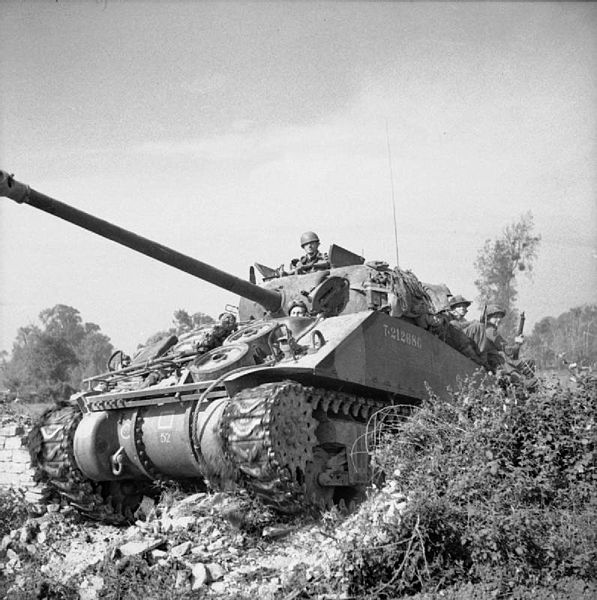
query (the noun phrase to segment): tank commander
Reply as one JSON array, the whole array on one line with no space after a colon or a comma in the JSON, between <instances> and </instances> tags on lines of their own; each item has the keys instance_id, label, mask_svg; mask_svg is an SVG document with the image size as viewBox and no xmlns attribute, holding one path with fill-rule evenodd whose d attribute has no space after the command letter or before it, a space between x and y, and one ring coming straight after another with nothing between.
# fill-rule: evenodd
<instances>
[{"instance_id":1,"label":"tank commander","mask_svg":"<svg viewBox=\"0 0 597 600\"><path fill-rule=\"evenodd\" d=\"M472 303L459 294L450 298L449 304L450 308L449 313L451 317L450 323L454 326L463 329L471 323L465 319L468 309L471 304Z\"/></svg>"},{"instance_id":2,"label":"tank commander","mask_svg":"<svg viewBox=\"0 0 597 600\"><path fill-rule=\"evenodd\" d=\"M288 313L290 317L304 317L308 316L308 312L306 304L301 300L294 300L290 305Z\"/></svg>"},{"instance_id":3,"label":"tank commander","mask_svg":"<svg viewBox=\"0 0 597 600\"><path fill-rule=\"evenodd\" d=\"M488 305L485 311L485 315L482 322L472 322L469 326L464 329L465 333L477 344L486 360L491 371L495 372L499 369L511 370L508 366L515 369L518 361L518 353L521 346L524 342L524 336L520 335L516 337L513 344L508 344L506 340L499 334L498 328L502 320L506 314L506 310L497 305Z\"/></svg>"},{"instance_id":4,"label":"tank commander","mask_svg":"<svg viewBox=\"0 0 597 600\"><path fill-rule=\"evenodd\" d=\"M302 234L300 240L300 245L306 253L299 258L292 259L290 266L290 273L305 273L314 270L317 264L328 260L328 255L319 252L320 241L318 236L315 232L309 231Z\"/></svg>"}]
</instances>

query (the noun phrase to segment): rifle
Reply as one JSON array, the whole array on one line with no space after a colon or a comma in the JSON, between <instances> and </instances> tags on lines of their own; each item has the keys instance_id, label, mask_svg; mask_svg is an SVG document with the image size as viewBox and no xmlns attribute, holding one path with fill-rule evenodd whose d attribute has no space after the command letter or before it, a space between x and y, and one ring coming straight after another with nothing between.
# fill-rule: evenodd
<instances>
[{"instance_id":1,"label":"rifle","mask_svg":"<svg viewBox=\"0 0 597 600\"><path fill-rule=\"evenodd\" d=\"M524 328L525 322L525 311L521 312L519 318L519 322L517 332L517 336L519 336L523 335ZM518 359L519 358L519 354L520 346L518 346L514 351L512 355L514 359Z\"/></svg>"},{"instance_id":2,"label":"rifle","mask_svg":"<svg viewBox=\"0 0 597 600\"><path fill-rule=\"evenodd\" d=\"M517 337L523 334L525 322L525 313L524 311L520 313L518 329L517 333Z\"/></svg>"}]
</instances>

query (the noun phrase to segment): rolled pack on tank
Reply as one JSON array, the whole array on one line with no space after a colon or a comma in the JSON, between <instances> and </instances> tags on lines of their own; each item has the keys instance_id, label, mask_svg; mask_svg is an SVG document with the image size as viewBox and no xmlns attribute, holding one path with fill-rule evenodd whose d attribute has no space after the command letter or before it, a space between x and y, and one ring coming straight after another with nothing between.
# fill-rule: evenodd
<instances>
[{"instance_id":1,"label":"rolled pack on tank","mask_svg":"<svg viewBox=\"0 0 597 600\"><path fill-rule=\"evenodd\" d=\"M238 315L178 339L174 336L145 349L132 359L115 352L106 373L90 378L68 404L49 409L31 435L31 451L40 474L71 503L90 516L115 523L129 518L148 487L160 480L207 481L215 487L241 486L280 511L294 512L313 507L349 506L362 500L372 477L367 441L367 423L372 414L389 405L414 406L427 395L427 385L439 394L476 370L477 365L432 333L426 324L435 311L426 287L411 272L393 269L383 262L372 262L333 244L325 259L310 272L289 274L256 264L264 282L257 286L253 266L246 281L41 194L0 171L0 195L49 213L239 295ZM296 297L308 308L308 316L288 317L287 308Z\"/></svg>"}]
</instances>

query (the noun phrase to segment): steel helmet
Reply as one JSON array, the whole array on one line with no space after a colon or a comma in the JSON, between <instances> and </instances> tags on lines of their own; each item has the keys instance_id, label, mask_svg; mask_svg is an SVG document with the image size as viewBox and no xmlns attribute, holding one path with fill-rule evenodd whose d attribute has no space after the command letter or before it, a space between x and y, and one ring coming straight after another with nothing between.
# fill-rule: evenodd
<instances>
[{"instance_id":1,"label":"steel helmet","mask_svg":"<svg viewBox=\"0 0 597 600\"><path fill-rule=\"evenodd\" d=\"M450 298L450 308L455 308L460 305L467 307L471 305L471 302L467 300L467 299L460 295L453 296L455 297Z\"/></svg>"},{"instance_id":2,"label":"steel helmet","mask_svg":"<svg viewBox=\"0 0 597 600\"><path fill-rule=\"evenodd\" d=\"M221 324L225 323L230 325L232 324L236 324L237 319L235 315L229 311L225 311L218 316L218 320Z\"/></svg>"},{"instance_id":3,"label":"steel helmet","mask_svg":"<svg viewBox=\"0 0 597 600\"><path fill-rule=\"evenodd\" d=\"M486 311L486 316L489 317L493 315L496 315L501 314L504 318L506 314L506 310L501 307L497 305L491 304L493 305L488 305Z\"/></svg>"},{"instance_id":4,"label":"steel helmet","mask_svg":"<svg viewBox=\"0 0 597 600\"><path fill-rule=\"evenodd\" d=\"M320 241L316 233L311 231L309 231L302 234L300 239L300 243L301 247L311 242L320 242Z\"/></svg>"},{"instance_id":5,"label":"steel helmet","mask_svg":"<svg viewBox=\"0 0 597 600\"><path fill-rule=\"evenodd\" d=\"M306 304L303 300L298 299L294 299L290 304L288 309L288 313L290 313L294 307L300 307L302 308L306 311L308 311L308 308Z\"/></svg>"}]
</instances>

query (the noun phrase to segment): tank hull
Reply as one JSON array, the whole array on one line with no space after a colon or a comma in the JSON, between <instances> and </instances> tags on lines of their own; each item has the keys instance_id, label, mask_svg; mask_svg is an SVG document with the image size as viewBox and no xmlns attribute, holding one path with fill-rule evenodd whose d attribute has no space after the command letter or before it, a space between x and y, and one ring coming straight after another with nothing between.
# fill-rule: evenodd
<instances>
[{"instance_id":1,"label":"tank hull","mask_svg":"<svg viewBox=\"0 0 597 600\"><path fill-rule=\"evenodd\" d=\"M432 390L441 396L462 377L475 375L476 365L431 334L410 323L373 311L340 316L335 318L296 324L302 336L304 354L286 357L271 365L243 365L213 380L88 395L83 404L86 411L76 429L73 443L75 462L84 476L95 482L194 479L218 485L234 482L250 487L265 500L283 510L294 510L306 503L332 505L339 494L346 503L360 496L371 477L366 449L368 419L378 410L391 405L414 406ZM230 338L233 343L240 337L264 353L264 337L271 336L278 322L274 320L266 326L254 326ZM288 320L281 319L278 326L288 327ZM183 376L188 380L192 375L190 370Z\"/></svg>"}]
</instances>

